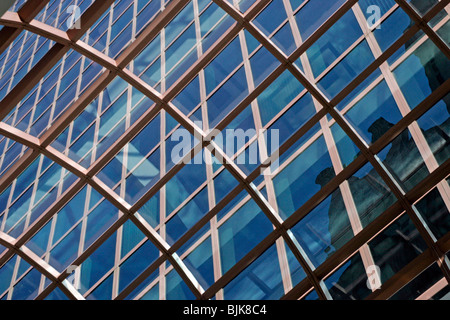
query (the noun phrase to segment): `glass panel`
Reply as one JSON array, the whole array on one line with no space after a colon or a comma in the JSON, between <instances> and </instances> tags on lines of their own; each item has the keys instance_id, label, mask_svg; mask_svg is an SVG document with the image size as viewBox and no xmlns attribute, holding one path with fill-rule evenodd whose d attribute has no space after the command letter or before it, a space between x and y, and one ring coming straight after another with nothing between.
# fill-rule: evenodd
<instances>
[{"instance_id":1,"label":"glass panel","mask_svg":"<svg viewBox=\"0 0 450 320\"><path fill-rule=\"evenodd\" d=\"M223 289L224 295L224 299L229 300L270 300L279 299L284 293L283 285L281 277L281 272L276 247L277 246L273 245L260 256L249 266L228 284Z\"/></svg>"},{"instance_id":2,"label":"glass panel","mask_svg":"<svg viewBox=\"0 0 450 320\"><path fill-rule=\"evenodd\" d=\"M338 300L362 300L368 296L371 292L366 282L367 280L367 275L360 255L358 252L348 261L324 281L333 299Z\"/></svg>"},{"instance_id":3,"label":"glass panel","mask_svg":"<svg viewBox=\"0 0 450 320\"><path fill-rule=\"evenodd\" d=\"M317 267L336 251L342 247L347 241L353 237L353 234L347 212L339 188L328 197L315 208L304 218L297 223L291 230L313 264Z\"/></svg>"},{"instance_id":4,"label":"glass panel","mask_svg":"<svg viewBox=\"0 0 450 320\"><path fill-rule=\"evenodd\" d=\"M219 227L218 233L219 233L220 252L221 256L222 273L225 273L266 236L272 231L272 226L270 222L253 200L250 200Z\"/></svg>"}]
</instances>

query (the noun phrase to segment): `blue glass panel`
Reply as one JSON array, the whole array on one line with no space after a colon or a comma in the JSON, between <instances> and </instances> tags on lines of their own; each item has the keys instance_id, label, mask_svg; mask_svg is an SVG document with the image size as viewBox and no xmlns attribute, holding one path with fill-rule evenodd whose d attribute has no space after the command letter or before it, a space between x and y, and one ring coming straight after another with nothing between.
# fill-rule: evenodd
<instances>
[{"instance_id":1,"label":"blue glass panel","mask_svg":"<svg viewBox=\"0 0 450 320\"><path fill-rule=\"evenodd\" d=\"M119 290L120 293L124 289L149 266L158 258L159 252L156 248L150 241L147 241L129 257L128 256L127 260L120 265Z\"/></svg>"},{"instance_id":2,"label":"blue glass panel","mask_svg":"<svg viewBox=\"0 0 450 320\"><path fill-rule=\"evenodd\" d=\"M362 35L362 31L351 9L342 17L322 36L307 50L307 55L308 55L312 70L315 76L318 76L340 56Z\"/></svg>"},{"instance_id":3,"label":"blue glass panel","mask_svg":"<svg viewBox=\"0 0 450 320\"><path fill-rule=\"evenodd\" d=\"M310 1L296 14L296 18L302 39L305 40L312 35L314 31L326 21L346 0L340 0L331 2L328 0L313 0L315 1Z\"/></svg>"},{"instance_id":4,"label":"blue glass panel","mask_svg":"<svg viewBox=\"0 0 450 320\"><path fill-rule=\"evenodd\" d=\"M263 125L265 125L289 103L294 98L304 89L298 81L289 71L284 71L257 99L261 112L261 117Z\"/></svg>"},{"instance_id":5,"label":"blue glass panel","mask_svg":"<svg viewBox=\"0 0 450 320\"><path fill-rule=\"evenodd\" d=\"M261 210L252 199L250 200L232 216L219 227L219 239L221 259L222 268L222 272L225 273L232 267L266 236L272 231L272 225Z\"/></svg>"},{"instance_id":6,"label":"blue glass panel","mask_svg":"<svg viewBox=\"0 0 450 320\"><path fill-rule=\"evenodd\" d=\"M450 94L448 94L431 109L418 119L417 122L423 133L432 151L436 158L437 162L441 165L450 158L450 141L449 137L450 133Z\"/></svg>"},{"instance_id":7,"label":"blue glass panel","mask_svg":"<svg viewBox=\"0 0 450 320\"><path fill-rule=\"evenodd\" d=\"M106 278L86 299L89 300L111 300L112 298L112 292L114 275L112 274Z\"/></svg>"},{"instance_id":8,"label":"blue glass panel","mask_svg":"<svg viewBox=\"0 0 450 320\"><path fill-rule=\"evenodd\" d=\"M427 246L412 222L407 215L403 215L368 244L372 254L375 264L379 266L381 270L381 283L384 283L396 273L398 272L420 254L427 249Z\"/></svg>"},{"instance_id":9,"label":"blue glass panel","mask_svg":"<svg viewBox=\"0 0 450 320\"><path fill-rule=\"evenodd\" d=\"M271 34L281 23L287 19L287 17L282 0L272 0L269 4L253 21L255 25L263 31L267 36Z\"/></svg>"},{"instance_id":10,"label":"blue glass panel","mask_svg":"<svg viewBox=\"0 0 450 320\"><path fill-rule=\"evenodd\" d=\"M145 236L140 230L131 220L128 220L123 224L122 229L121 254L121 259L125 256L137 245L145 238Z\"/></svg>"},{"instance_id":11,"label":"blue glass panel","mask_svg":"<svg viewBox=\"0 0 450 320\"><path fill-rule=\"evenodd\" d=\"M333 193L324 200L305 217L301 220L291 229L313 264L317 267L322 263L337 250L339 249L353 237L353 234L348 216L340 190L336 189Z\"/></svg>"},{"instance_id":12,"label":"blue glass panel","mask_svg":"<svg viewBox=\"0 0 450 320\"><path fill-rule=\"evenodd\" d=\"M260 256L248 267L235 278L230 283L223 288L225 300L272 300L279 299L284 293L284 292L276 246L272 245L269 249Z\"/></svg>"},{"instance_id":13,"label":"blue glass panel","mask_svg":"<svg viewBox=\"0 0 450 320\"><path fill-rule=\"evenodd\" d=\"M419 201L415 206L425 220L428 226L436 237L438 239L442 237L450 231L450 213L447 208L437 188L435 188Z\"/></svg>"},{"instance_id":14,"label":"blue glass panel","mask_svg":"<svg viewBox=\"0 0 450 320\"><path fill-rule=\"evenodd\" d=\"M167 239L168 243L171 244L175 243L180 237L209 211L208 198L208 192L207 188L202 189L196 196L180 209L177 214L168 221L166 225Z\"/></svg>"},{"instance_id":15,"label":"blue glass panel","mask_svg":"<svg viewBox=\"0 0 450 320\"><path fill-rule=\"evenodd\" d=\"M61 272L71 264L75 259L78 255L78 246L80 241L81 229L82 227L80 223L76 228L71 231L67 236L52 249L50 257L50 265L60 272Z\"/></svg>"},{"instance_id":16,"label":"blue glass panel","mask_svg":"<svg viewBox=\"0 0 450 320\"><path fill-rule=\"evenodd\" d=\"M336 271L328 278L324 281L333 299L338 300L362 300L368 296L371 292L366 283L367 277L363 263L359 253L358 253Z\"/></svg>"},{"instance_id":17,"label":"blue glass panel","mask_svg":"<svg viewBox=\"0 0 450 320\"><path fill-rule=\"evenodd\" d=\"M204 70L205 74L206 90L207 95L220 83L243 61L240 47L239 38L235 38Z\"/></svg>"},{"instance_id":18,"label":"blue glass panel","mask_svg":"<svg viewBox=\"0 0 450 320\"><path fill-rule=\"evenodd\" d=\"M139 299L141 300L159 300L159 283L158 283L153 287L146 293Z\"/></svg>"},{"instance_id":19,"label":"blue glass panel","mask_svg":"<svg viewBox=\"0 0 450 320\"><path fill-rule=\"evenodd\" d=\"M279 60L266 49L267 48L262 47L250 58L250 62L252 70L253 80L256 88L264 79L266 79L269 74L274 71L276 67L280 64Z\"/></svg>"},{"instance_id":20,"label":"blue glass panel","mask_svg":"<svg viewBox=\"0 0 450 320\"><path fill-rule=\"evenodd\" d=\"M214 283L214 272L212 250L211 240L209 237L204 241L187 256L183 261L203 288L206 289Z\"/></svg>"},{"instance_id":21,"label":"blue glass panel","mask_svg":"<svg viewBox=\"0 0 450 320\"><path fill-rule=\"evenodd\" d=\"M365 139L367 143L372 143L379 139L382 135L402 118L401 114L391 93L385 81L384 80L368 93L344 115L357 130L361 136Z\"/></svg>"},{"instance_id":22,"label":"blue glass panel","mask_svg":"<svg viewBox=\"0 0 450 320\"><path fill-rule=\"evenodd\" d=\"M329 97L333 97L343 89L369 65L374 59L373 55L367 42L364 40L355 48L329 72L319 81L318 86L325 91L325 92Z\"/></svg>"},{"instance_id":23,"label":"blue glass panel","mask_svg":"<svg viewBox=\"0 0 450 320\"><path fill-rule=\"evenodd\" d=\"M116 242L116 233L114 233L82 263L81 267L80 286L79 292L83 294L103 277L105 273L111 269L114 265L115 258Z\"/></svg>"},{"instance_id":24,"label":"blue glass panel","mask_svg":"<svg viewBox=\"0 0 450 320\"><path fill-rule=\"evenodd\" d=\"M279 210L281 217L285 219L289 216L325 185L335 174L331 171L329 173L327 168L332 168L331 160L323 136L321 136L305 150L291 163L273 179Z\"/></svg>"},{"instance_id":25,"label":"blue glass panel","mask_svg":"<svg viewBox=\"0 0 450 320\"><path fill-rule=\"evenodd\" d=\"M195 76L195 79L190 82L174 99L172 102L177 107L186 115L190 113L195 107L199 105L200 101L200 95L199 78Z\"/></svg>"},{"instance_id":26,"label":"blue glass panel","mask_svg":"<svg viewBox=\"0 0 450 320\"><path fill-rule=\"evenodd\" d=\"M235 107L248 93L248 88L244 69L242 66L236 73L209 98L207 102L208 108L209 127L215 127L218 122Z\"/></svg>"},{"instance_id":27,"label":"blue glass panel","mask_svg":"<svg viewBox=\"0 0 450 320\"><path fill-rule=\"evenodd\" d=\"M200 23L201 37L205 36L216 24L224 15L225 17L225 13L217 4L213 3L200 15Z\"/></svg>"},{"instance_id":28,"label":"blue glass panel","mask_svg":"<svg viewBox=\"0 0 450 320\"><path fill-rule=\"evenodd\" d=\"M16 260L12 258L9 260L0 268L0 295L6 290L9 288L13 273Z\"/></svg>"},{"instance_id":29,"label":"blue glass panel","mask_svg":"<svg viewBox=\"0 0 450 320\"><path fill-rule=\"evenodd\" d=\"M112 204L105 200L101 204L96 207L88 216L87 222L87 226L85 240L85 247L88 247L90 245L104 232L117 220L118 216L118 209L113 206Z\"/></svg>"},{"instance_id":30,"label":"blue glass panel","mask_svg":"<svg viewBox=\"0 0 450 320\"><path fill-rule=\"evenodd\" d=\"M41 277L41 273L35 269L32 269L19 283L15 285L12 296L11 300L32 300L37 296Z\"/></svg>"},{"instance_id":31,"label":"blue glass panel","mask_svg":"<svg viewBox=\"0 0 450 320\"><path fill-rule=\"evenodd\" d=\"M403 62L394 70L394 74L405 97L410 107L414 108L450 77L450 62L446 56L435 46L431 40L428 40L418 48Z\"/></svg>"},{"instance_id":32,"label":"blue glass panel","mask_svg":"<svg viewBox=\"0 0 450 320\"><path fill-rule=\"evenodd\" d=\"M195 25L191 25L166 51L166 71L171 70L178 62L182 60L183 56L196 44Z\"/></svg>"},{"instance_id":33,"label":"blue glass panel","mask_svg":"<svg viewBox=\"0 0 450 320\"><path fill-rule=\"evenodd\" d=\"M408 129L406 129L378 154L379 157L396 180L405 191L409 191L419 182L427 176L429 172L419 151Z\"/></svg>"}]
</instances>

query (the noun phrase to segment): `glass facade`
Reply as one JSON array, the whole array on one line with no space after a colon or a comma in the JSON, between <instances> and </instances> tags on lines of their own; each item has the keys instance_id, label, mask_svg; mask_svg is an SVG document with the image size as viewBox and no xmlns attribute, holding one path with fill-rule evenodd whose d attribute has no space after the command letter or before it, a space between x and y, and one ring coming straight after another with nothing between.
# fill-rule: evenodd
<instances>
[{"instance_id":1,"label":"glass facade","mask_svg":"<svg viewBox=\"0 0 450 320\"><path fill-rule=\"evenodd\" d=\"M450 135L450 5L444 0L56 0L35 1L16 0L0 19L0 300L48 299L129 300L205 300L448 299L450 272Z\"/></svg>"}]
</instances>

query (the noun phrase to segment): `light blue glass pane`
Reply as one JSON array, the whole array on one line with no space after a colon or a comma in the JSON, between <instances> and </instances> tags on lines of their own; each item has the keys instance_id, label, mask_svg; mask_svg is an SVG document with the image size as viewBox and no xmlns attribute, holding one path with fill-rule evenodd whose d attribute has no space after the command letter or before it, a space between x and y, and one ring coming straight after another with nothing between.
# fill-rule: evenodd
<instances>
[{"instance_id":1,"label":"light blue glass pane","mask_svg":"<svg viewBox=\"0 0 450 320\"><path fill-rule=\"evenodd\" d=\"M166 277L166 300L191 300L196 299L194 295L178 274L174 269Z\"/></svg>"},{"instance_id":2,"label":"light blue glass pane","mask_svg":"<svg viewBox=\"0 0 450 320\"><path fill-rule=\"evenodd\" d=\"M255 246L272 231L272 225L261 210L252 199L251 199L232 216L227 221L223 223L219 229L219 239L221 259L222 268L222 272L225 273L241 259Z\"/></svg>"},{"instance_id":3,"label":"light blue glass pane","mask_svg":"<svg viewBox=\"0 0 450 320\"><path fill-rule=\"evenodd\" d=\"M125 200L130 203L134 203L160 179L160 172L159 168L160 162L160 152L159 148L149 156L149 157L136 167L126 180L126 193Z\"/></svg>"},{"instance_id":4,"label":"light blue glass pane","mask_svg":"<svg viewBox=\"0 0 450 320\"><path fill-rule=\"evenodd\" d=\"M117 220L118 216L118 210L112 204L105 200L101 204L96 207L89 215L87 221L87 226L85 240L85 247L88 247L90 245L105 231Z\"/></svg>"},{"instance_id":5,"label":"light blue glass pane","mask_svg":"<svg viewBox=\"0 0 450 320\"><path fill-rule=\"evenodd\" d=\"M166 200L167 212L172 212L176 208L202 184L206 179L206 171L204 163L202 164L191 164L187 165L176 174L166 185L166 189L167 195Z\"/></svg>"},{"instance_id":6,"label":"light blue glass pane","mask_svg":"<svg viewBox=\"0 0 450 320\"><path fill-rule=\"evenodd\" d=\"M145 294L139 299L141 300L159 300L159 283L158 283L153 287Z\"/></svg>"},{"instance_id":7,"label":"light blue glass pane","mask_svg":"<svg viewBox=\"0 0 450 320\"><path fill-rule=\"evenodd\" d=\"M356 159L360 154L360 150L342 129L338 124L331 125L331 130L339 155L342 164L344 168L346 167Z\"/></svg>"},{"instance_id":8,"label":"light blue glass pane","mask_svg":"<svg viewBox=\"0 0 450 320\"><path fill-rule=\"evenodd\" d=\"M189 2L186 6L165 28L166 45L169 45L180 33L187 25L193 21L194 17L193 7L193 3Z\"/></svg>"},{"instance_id":9,"label":"light blue glass pane","mask_svg":"<svg viewBox=\"0 0 450 320\"><path fill-rule=\"evenodd\" d=\"M291 229L300 244L313 264L317 267L322 263L337 250L339 249L353 237L353 234L348 216L340 190L337 189Z\"/></svg>"},{"instance_id":10,"label":"light blue glass pane","mask_svg":"<svg viewBox=\"0 0 450 320\"><path fill-rule=\"evenodd\" d=\"M80 239L82 225L80 223L76 228L71 231L62 241L58 243L54 249L52 249L50 257L50 265L60 272L61 272L70 265L71 262L75 260L78 255L78 247Z\"/></svg>"},{"instance_id":11,"label":"light blue glass pane","mask_svg":"<svg viewBox=\"0 0 450 320\"><path fill-rule=\"evenodd\" d=\"M48 245L51 226L52 225L51 223L47 223L40 231L27 242L26 246L35 253L40 256L42 256L47 250Z\"/></svg>"},{"instance_id":12,"label":"light blue glass pane","mask_svg":"<svg viewBox=\"0 0 450 320\"><path fill-rule=\"evenodd\" d=\"M173 66L182 60L183 56L196 44L195 25L191 25L166 51L166 71L171 70Z\"/></svg>"},{"instance_id":13,"label":"light blue glass pane","mask_svg":"<svg viewBox=\"0 0 450 320\"><path fill-rule=\"evenodd\" d=\"M89 300L111 300L112 298L112 291L114 275L112 274L106 278L86 299Z\"/></svg>"},{"instance_id":14,"label":"light blue glass pane","mask_svg":"<svg viewBox=\"0 0 450 320\"><path fill-rule=\"evenodd\" d=\"M303 86L298 81L289 71L284 71L257 99L261 112L261 117L263 125L265 125L293 99L303 90Z\"/></svg>"},{"instance_id":15,"label":"light blue glass pane","mask_svg":"<svg viewBox=\"0 0 450 320\"><path fill-rule=\"evenodd\" d=\"M145 236L140 230L131 220L127 220L123 225L122 229L121 258L122 258L128 254L133 248L145 238Z\"/></svg>"},{"instance_id":16,"label":"light blue glass pane","mask_svg":"<svg viewBox=\"0 0 450 320\"><path fill-rule=\"evenodd\" d=\"M43 299L46 300L52 300L56 301L61 300L69 300L69 298L57 287L45 298Z\"/></svg>"},{"instance_id":17,"label":"light blue glass pane","mask_svg":"<svg viewBox=\"0 0 450 320\"><path fill-rule=\"evenodd\" d=\"M159 56L161 51L160 42L160 35L158 34L156 38L135 58L134 63L134 73L138 75L139 75Z\"/></svg>"},{"instance_id":18,"label":"light blue glass pane","mask_svg":"<svg viewBox=\"0 0 450 320\"><path fill-rule=\"evenodd\" d=\"M318 86L325 91L325 92L329 97L333 97L342 90L370 64L374 59L373 55L366 41L363 41L318 82Z\"/></svg>"},{"instance_id":19,"label":"light blue glass pane","mask_svg":"<svg viewBox=\"0 0 450 320\"><path fill-rule=\"evenodd\" d=\"M413 24L410 17L401 9L399 8L382 23L379 28L375 29L373 33L382 51L384 51L398 39Z\"/></svg>"},{"instance_id":20,"label":"light blue glass pane","mask_svg":"<svg viewBox=\"0 0 450 320\"><path fill-rule=\"evenodd\" d=\"M31 198L32 190L32 188L29 188L9 209L8 214L6 221L5 227L5 231L9 230L12 227L28 212Z\"/></svg>"},{"instance_id":21,"label":"light blue glass pane","mask_svg":"<svg viewBox=\"0 0 450 320\"><path fill-rule=\"evenodd\" d=\"M103 138L119 121L121 119L125 116L127 109L127 95L125 92L119 99L115 101L113 105L106 110L104 114L103 113L100 120L99 135L99 139Z\"/></svg>"},{"instance_id":22,"label":"light blue glass pane","mask_svg":"<svg viewBox=\"0 0 450 320\"><path fill-rule=\"evenodd\" d=\"M192 81L176 96L172 102L177 107L186 115L190 113L195 107L199 105L200 101L200 95L199 78L197 77ZM173 119L170 115L166 115L170 118ZM169 127L174 127L173 125ZM168 132L170 131L165 131Z\"/></svg>"},{"instance_id":23,"label":"light blue glass pane","mask_svg":"<svg viewBox=\"0 0 450 320\"><path fill-rule=\"evenodd\" d=\"M0 269L0 294L1 294L6 290L9 288L15 265L16 259L11 258L10 260L3 265Z\"/></svg>"},{"instance_id":24,"label":"light blue glass pane","mask_svg":"<svg viewBox=\"0 0 450 320\"><path fill-rule=\"evenodd\" d=\"M155 227L159 224L160 214L159 207L160 203L159 196L159 190L155 195L140 208L139 212L152 227L157 228Z\"/></svg>"},{"instance_id":25,"label":"light blue glass pane","mask_svg":"<svg viewBox=\"0 0 450 320\"><path fill-rule=\"evenodd\" d=\"M225 13L217 4L213 3L200 15L200 25L201 35L202 37L211 30L218 21L224 16L225 16Z\"/></svg>"},{"instance_id":26,"label":"light blue glass pane","mask_svg":"<svg viewBox=\"0 0 450 320\"><path fill-rule=\"evenodd\" d=\"M189 229L209 211L208 198L208 192L207 188L205 188L201 191L181 209L179 210L177 214L168 221L166 225L167 238L168 244L173 244Z\"/></svg>"},{"instance_id":27,"label":"light blue glass pane","mask_svg":"<svg viewBox=\"0 0 450 320\"><path fill-rule=\"evenodd\" d=\"M211 286L214 282L214 272L211 240L212 239L208 238L204 241L186 257L183 261L203 288L206 289Z\"/></svg>"},{"instance_id":28,"label":"light blue glass pane","mask_svg":"<svg viewBox=\"0 0 450 320\"><path fill-rule=\"evenodd\" d=\"M276 67L280 64L279 60L272 55L266 48L263 47L257 51L250 59L250 63L251 65L253 78L255 87L256 87L265 79L266 79L269 74L274 71Z\"/></svg>"},{"instance_id":29,"label":"light blue glass pane","mask_svg":"<svg viewBox=\"0 0 450 320\"><path fill-rule=\"evenodd\" d=\"M255 25L259 28L268 36L284 21L288 18L287 17L282 0L272 0L269 4L253 21Z\"/></svg>"},{"instance_id":30,"label":"light blue glass pane","mask_svg":"<svg viewBox=\"0 0 450 320\"><path fill-rule=\"evenodd\" d=\"M60 180L62 167L56 164L54 164L39 178L38 185L36 190L34 203L36 203Z\"/></svg>"},{"instance_id":31,"label":"light blue glass pane","mask_svg":"<svg viewBox=\"0 0 450 320\"><path fill-rule=\"evenodd\" d=\"M311 145L305 150L291 163L273 179L279 208L279 212L282 218L286 218L294 212L312 196L317 192L334 176L333 172L329 175L327 169L332 167L331 160L323 136L321 136Z\"/></svg>"},{"instance_id":32,"label":"light blue glass pane","mask_svg":"<svg viewBox=\"0 0 450 320\"><path fill-rule=\"evenodd\" d=\"M286 23L271 39L285 54L289 55L296 49L296 45L294 39L291 29L290 24Z\"/></svg>"},{"instance_id":33,"label":"light blue glass pane","mask_svg":"<svg viewBox=\"0 0 450 320\"><path fill-rule=\"evenodd\" d=\"M377 7L376 8L380 10L381 17L385 14L396 4L395 0L360 0L358 2L366 18L369 19L373 15L375 6Z\"/></svg>"}]
</instances>

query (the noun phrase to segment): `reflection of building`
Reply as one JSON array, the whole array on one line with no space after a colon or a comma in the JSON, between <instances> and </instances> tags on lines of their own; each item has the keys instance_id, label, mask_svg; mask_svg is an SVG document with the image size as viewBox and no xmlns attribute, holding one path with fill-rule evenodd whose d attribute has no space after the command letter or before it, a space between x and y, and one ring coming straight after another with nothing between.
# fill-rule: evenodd
<instances>
[{"instance_id":1,"label":"reflection of building","mask_svg":"<svg viewBox=\"0 0 450 320\"><path fill-rule=\"evenodd\" d=\"M408 217L402 217L396 221L387 229L369 243L374 262L381 267L382 283L394 275L425 250L426 246ZM428 172L422 160L416 145L407 130L393 140L388 151L382 160L384 164L402 185L413 186L427 176ZM372 221L392 204L395 200L394 196L386 190L385 186L374 169L362 177L351 176L348 181L363 227ZM345 266L344 271L330 291L334 297L341 299L357 299L362 295L367 294L366 277L362 276L365 272L359 254L352 259ZM444 234L448 231L449 223L445 223L448 213L438 192L433 192L421 202L418 208L421 213L425 213L427 221L438 228L443 228L438 234ZM331 200L329 212L329 230L331 237L331 245L340 248L341 230L334 228L336 220L342 219L344 203L340 195ZM394 125L379 117L370 127L368 131L372 133L372 143ZM442 139L442 127L449 133L450 125L450 116L441 126L435 126L423 132L428 141L437 141L436 136ZM406 299L412 295L420 295L426 289L419 283L413 283L408 289L398 294L395 298ZM326 175L330 180L333 176L332 168L328 168L319 175L316 183L321 184ZM427 283L438 280L434 272L425 272L421 280ZM443 134L447 141L440 149L448 153L450 145L449 137ZM403 174L406 170L410 170L408 174Z\"/></svg>"}]
</instances>

